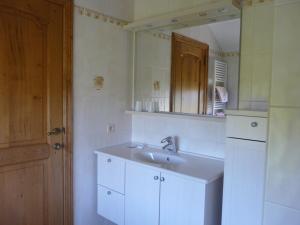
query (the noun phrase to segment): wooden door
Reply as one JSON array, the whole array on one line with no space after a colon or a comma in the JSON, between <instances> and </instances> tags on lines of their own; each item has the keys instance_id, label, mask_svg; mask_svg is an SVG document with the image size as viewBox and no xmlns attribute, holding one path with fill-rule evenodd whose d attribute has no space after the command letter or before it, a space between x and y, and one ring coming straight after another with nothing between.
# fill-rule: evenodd
<instances>
[{"instance_id":1,"label":"wooden door","mask_svg":"<svg viewBox=\"0 0 300 225\"><path fill-rule=\"evenodd\" d=\"M170 173L162 173L161 176L163 178L161 183L160 202L160 225L171 225L204 225L205 223L204 208L205 210L205 185L199 182L181 177Z\"/></svg>"},{"instance_id":2,"label":"wooden door","mask_svg":"<svg viewBox=\"0 0 300 225\"><path fill-rule=\"evenodd\" d=\"M71 210L72 206L71 177L71 116L70 112L71 46L71 24L72 6L71 1L57 0L1 0L0 5L0 225L62 225L71 224L72 217ZM65 128L65 130L49 136L46 134L54 128ZM52 146L57 143L65 146L55 150Z\"/></svg>"},{"instance_id":3,"label":"wooden door","mask_svg":"<svg viewBox=\"0 0 300 225\"><path fill-rule=\"evenodd\" d=\"M207 104L207 96L208 64L207 66L208 58L208 45L175 33L172 33L172 57L171 94L171 98L170 112L189 113L206 114Z\"/></svg>"},{"instance_id":4,"label":"wooden door","mask_svg":"<svg viewBox=\"0 0 300 225\"><path fill-rule=\"evenodd\" d=\"M131 163L126 164L125 205L125 225L159 225L159 204L160 182L160 171L144 166Z\"/></svg>"}]
</instances>

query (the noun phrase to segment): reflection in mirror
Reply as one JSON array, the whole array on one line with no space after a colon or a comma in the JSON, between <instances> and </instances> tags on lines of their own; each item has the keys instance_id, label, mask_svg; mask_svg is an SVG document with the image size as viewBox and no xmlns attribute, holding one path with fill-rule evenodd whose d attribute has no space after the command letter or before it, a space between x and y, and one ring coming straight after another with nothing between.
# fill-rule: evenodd
<instances>
[{"instance_id":1,"label":"reflection in mirror","mask_svg":"<svg viewBox=\"0 0 300 225\"><path fill-rule=\"evenodd\" d=\"M224 116L224 109L236 109L238 105L239 61L240 31L240 18L197 26L175 29L170 26L153 30L142 31L136 33L135 54L134 92L135 110L139 111L185 113L194 114L203 114L217 116Z\"/></svg>"}]
</instances>

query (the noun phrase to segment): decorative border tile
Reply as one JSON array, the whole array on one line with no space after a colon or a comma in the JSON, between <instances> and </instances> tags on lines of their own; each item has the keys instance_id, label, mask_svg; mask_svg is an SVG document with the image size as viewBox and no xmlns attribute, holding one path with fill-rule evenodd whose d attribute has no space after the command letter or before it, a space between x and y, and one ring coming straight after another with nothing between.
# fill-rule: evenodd
<instances>
[{"instance_id":1,"label":"decorative border tile","mask_svg":"<svg viewBox=\"0 0 300 225\"><path fill-rule=\"evenodd\" d=\"M241 0L242 6L242 7L251 6L263 3L272 2L275 0Z\"/></svg>"},{"instance_id":2,"label":"decorative border tile","mask_svg":"<svg viewBox=\"0 0 300 225\"><path fill-rule=\"evenodd\" d=\"M76 5L74 6L75 10L74 11L79 13L81 16L85 16L90 17L95 19L100 20L103 22L109 23L123 28L124 26L128 24L128 21L123 20L107 15L100 12L83 7Z\"/></svg>"},{"instance_id":3,"label":"decorative border tile","mask_svg":"<svg viewBox=\"0 0 300 225\"><path fill-rule=\"evenodd\" d=\"M235 56L239 57L240 55L240 53L238 52L222 52L221 55L223 57L237 57Z\"/></svg>"},{"instance_id":4,"label":"decorative border tile","mask_svg":"<svg viewBox=\"0 0 300 225\"><path fill-rule=\"evenodd\" d=\"M217 51L213 49L211 49L209 50L209 54L210 56L221 57L237 57L235 56L239 57L240 55L240 53L238 52L225 52Z\"/></svg>"}]
</instances>

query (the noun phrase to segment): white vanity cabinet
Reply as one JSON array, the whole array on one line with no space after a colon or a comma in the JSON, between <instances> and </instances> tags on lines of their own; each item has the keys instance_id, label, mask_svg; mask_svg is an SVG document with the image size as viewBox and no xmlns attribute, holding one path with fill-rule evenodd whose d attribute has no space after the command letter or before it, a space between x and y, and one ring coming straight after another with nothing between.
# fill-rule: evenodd
<instances>
[{"instance_id":1,"label":"white vanity cabinet","mask_svg":"<svg viewBox=\"0 0 300 225\"><path fill-rule=\"evenodd\" d=\"M223 174L223 161L202 157L197 157L180 153L175 156L182 161L172 161L168 164L149 163L148 161L142 161L140 157L141 153L151 153L170 154L168 157L176 157L166 151L150 148L141 150L128 147L129 143L123 145L107 147L94 152L97 154L97 186L98 194L97 213L103 217L119 225L221 225L221 219L222 194Z\"/></svg>"},{"instance_id":2,"label":"white vanity cabinet","mask_svg":"<svg viewBox=\"0 0 300 225\"><path fill-rule=\"evenodd\" d=\"M141 165L134 163L126 163L126 170L125 213L125 224L132 225L193 225L220 225L221 209L220 205L222 182L222 178L215 181L210 184L206 184L195 179L182 176L157 169L153 169L147 166ZM220 195L216 194L219 190Z\"/></svg>"},{"instance_id":3,"label":"white vanity cabinet","mask_svg":"<svg viewBox=\"0 0 300 225\"><path fill-rule=\"evenodd\" d=\"M124 225L124 194L125 172L125 160L105 154L101 153L97 153L97 213L102 216L111 221L119 225Z\"/></svg>"}]
</instances>

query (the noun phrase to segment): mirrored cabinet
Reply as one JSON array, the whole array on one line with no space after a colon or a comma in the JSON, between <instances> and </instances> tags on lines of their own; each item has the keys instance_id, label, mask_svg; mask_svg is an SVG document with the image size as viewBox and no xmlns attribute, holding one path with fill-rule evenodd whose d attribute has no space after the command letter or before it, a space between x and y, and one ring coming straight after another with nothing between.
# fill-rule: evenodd
<instances>
[{"instance_id":1,"label":"mirrored cabinet","mask_svg":"<svg viewBox=\"0 0 300 225\"><path fill-rule=\"evenodd\" d=\"M169 23L164 25L148 24L142 29L134 32L135 38L134 45L134 68L133 109L137 111L152 112L159 112L198 115L224 116L225 109L237 109L238 105L239 73L240 49L240 10L238 8L229 15L221 17L216 16L205 20L201 17L210 17L201 14L191 15L189 19L181 19L178 17L173 18ZM226 15L228 9L224 7L218 10L221 15L223 10Z\"/></svg>"}]
</instances>

